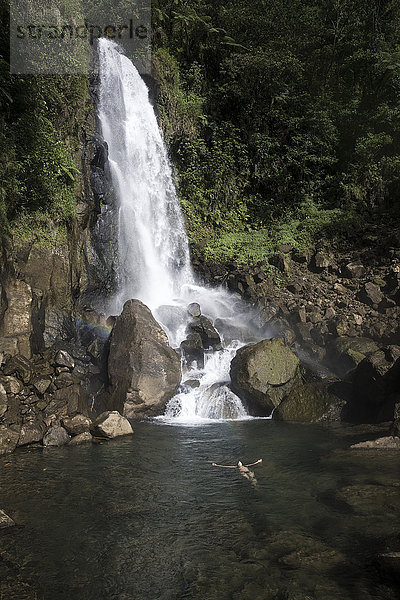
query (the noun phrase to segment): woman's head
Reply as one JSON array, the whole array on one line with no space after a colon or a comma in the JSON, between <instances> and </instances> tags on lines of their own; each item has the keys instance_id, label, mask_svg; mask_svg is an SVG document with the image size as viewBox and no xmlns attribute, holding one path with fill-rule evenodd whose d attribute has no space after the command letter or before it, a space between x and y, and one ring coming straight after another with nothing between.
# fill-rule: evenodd
<instances>
[{"instance_id":1,"label":"woman's head","mask_svg":"<svg viewBox=\"0 0 400 600\"><path fill-rule=\"evenodd\" d=\"M239 468L243 466L242 462L240 461L238 461L237 465Z\"/></svg>"}]
</instances>

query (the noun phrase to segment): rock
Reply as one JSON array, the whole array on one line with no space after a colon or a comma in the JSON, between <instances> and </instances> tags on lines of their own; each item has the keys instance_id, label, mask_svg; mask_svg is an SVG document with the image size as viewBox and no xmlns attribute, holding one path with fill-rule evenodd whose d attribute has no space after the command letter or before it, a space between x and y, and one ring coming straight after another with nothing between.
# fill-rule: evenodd
<instances>
[{"instance_id":1,"label":"rock","mask_svg":"<svg viewBox=\"0 0 400 600\"><path fill-rule=\"evenodd\" d=\"M199 333L192 333L179 345L182 351L185 359L186 364L189 365L196 361L198 368L204 368L204 350L202 341L201 337Z\"/></svg>"},{"instance_id":2,"label":"rock","mask_svg":"<svg viewBox=\"0 0 400 600\"><path fill-rule=\"evenodd\" d=\"M79 435L85 432L89 431L92 423L91 419L86 416L82 414L77 414L72 417L66 417L62 420L62 424L65 429L69 435L74 436Z\"/></svg>"},{"instance_id":3,"label":"rock","mask_svg":"<svg viewBox=\"0 0 400 600\"><path fill-rule=\"evenodd\" d=\"M201 338L203 346L206 349L211 347L217 350L221 345L221 341L220 337L218 333L215 329L210 320L206 317L202 315L202 316L193 318L191 322L188 327L188 330L192 333L198 333Z\"/></svg>"},{"instance_id":4,"label":"rock","mask_svg":"<svg viewBox=\"0 0 400 600\"><path fill-rule=\"evenodd\" d=\"M75 384L79 383L79 379L77 378L72 374L68 371L69 372L64 372L60 374L55 378L54 383L57 389L68 387Z\"/></svg>"},{"instance_id":5,"label":"rock","mask_svg":"<svg viewBox=\"0 0 400 600\"><path fill-rule=\"evenodd\" d=\"M44 436L43 439L43 446L60 446L64 445L68 443L70 439L70 437L67 432L63 427L56 425L52 425Z\"/></svg>"},{"instance_id":6,"label":"rock","mask_svg":"<svg viewBox=\"0 0 400 600\"><path fill-rule=\"evenodd\" d=\"M68 445L70 446L74 446L79 445L85 443L92 442L92 436L89 431L85 431L85 432L79 434L74 437L70 440Z\"/></svg>"},{"instance_id":7,"label":"rock","mask_svg":"<svg viewBox=\"0 0 400 600\"><path fill-rule=\"evenodd\" d=\"M274 266L280 271L283 273L288 273L290 270L290 261L288 257L284 254L280 253L276 253L278 254L275 254L269 258L269 263Z\"/></svg>"},{"instance_id":8,"label":"rock","mask_svg":"<svg viewBox=\"0 0 400 600\"><path fill-rule=\"evenodd\" d=\"M128 420L116 411L106 411L99 416L93 423L91 429L92 434L97 437L115 438L115 437L132 434L133 432L132 428Z\"/></svg>"},{"instance_id":9,"label":"rock","mask_svg":"<svg viewBox=\"0 0 400 600\"><path fill-rule=\"evenodd\" d=\"M67 351L63 350L59 350L56 355L55 358L55 365L62 367L67 367L67 368L72 370L73 369L75 365L75 361L74 360Z\"/></svg>"},{"instance_id":10,"label":"rock","mask_svg":"<svg viewBox=\"0 0 400 600\"><path fill-rule=\"evenodd\" d=\"M18 446L22 446L34 443L40 442L42 439L46 430L46 426L37 414L35 414L29 419L28 419L22 424L19 437Z\"/></svg>"},{"instance_id":11,"label":"rock","mask_svg":"<svg viewBox=\"0 0 400 600\"><path fill-rule=\"evenodd\" d=\"M43 395L48 389L51 383L51 380L47 378L43 378L41 377L33 380L33 386L37 392L41 395Z\"/></svg>"},{"instance_id":12,"label":"rock","mask_svg":"<svg viewBox=\"0 0 400 600\"><path fill-rule=\"evenodd\" d=\"M295 262L300 263L308 263L309 259L309 254L305 251L300 251L296 250L292 252L292 258Z\"/></svg>"},{"instance_id":13,"label":"rock","mask_svg":"<svg viewBox=\"0 0 400 600\"><path fill-rule=\"evenodd\" d=\"M32 312L32 289L26 282L16 279L9 279L3 287L3 291L2 306L3 306L0 333L2 337L2 342L8 342L7 346L2 344L2 349L8 351L12 354L19 354L30 359L31 354L30 339L32 328L31 318Z\"/></svg>"},{"instance_id":14,"label":"rock","mask_svg":"<svg viewBox=\"0 0 400 600\"><path fill-rule=\"evenodd\" d=\"M195 302L188 305L187 310L188 314L193 317L200 317L201 315L201 309L199 304Z\"/></svg>"},{"instance_id":15,"label":"rock","mask_svg":"<svg viewBox=\"0 0 400 600\"><path fill-rule=\"evenodd\" d=\"M288 395L292 387L299 382L299 359L279 338L272 338L258 343L242 347L237 352L231 364L232 391L248 404L251 414L269 414L274 407L278 406L284 397Z\"/></svg>"},{"instance_id":16,"label":"rock","mask_svg":"<svg viewBox=\"0 0 400 600\"><path fill-rule=\"evenodd\" d=\"M60 419L73 416L76 414L90 415L90 411L88 405L88 400L86 392L81 385L76 384L65 388L57 390L51 395L46 394L45 398L46 400L50 399L45 409L45 413L46 417L54 416L55 418Z\"/></svg>"},{"instance_id":17,"label":"rock","mask_svg":"<svg viewBox=\"0 0 400 600\"><path fill-rule=\"evenodd\" d=\"M356 368L359 363L367 356L379 349L376 343L370 338L341 336L332 341L329 345L326 362L335 372L339 377L343 378L351 371Z\"/></svg>"},{"instance_id":18,"label":"rock","mask_svg":"<svg viewBox=\"0 0 400 600\"><path fill-rule=\"evenodd\" d=\"M291 346L294 342L296 338L296 335L294 331L289 325L286 319L273 319L270 323L271 330L274 337L279 337L287 346Z\"/></svg>"},{"instance_id":19,"label":"rock","mask_svg":"<svg viewBox=\"0 0 400 600\"><path fill-rule=\"evenodd\" d=\"M294 386L289 394L274 411L274 418L285 421L292 422L315 423L323 421L340 421L342 409L345 403L333 393L332 383L328 381L316 381L300 385Z\"/></svg>"},{"instance_id":20,"label":"rock","mask_svg":"<svg viewBox=\"0 0 400 600\"><path fill-rule=\"evenodd\" d=\"M7 394L16 394L20 393L23 388L23 385L19 380L12 376L2 376L4 377L0 377L0 381L2 384Z\"/></svg>"},{"instance_id":21,"label":"rock","mask_svg":"<svg viewBox=\"0 0 400 600\"><path fill-rule=\"evenodd\" d=\"M323 253L319 252L317 252L314 256L313 263L312 265L317 272L319 272L328 268L331 264L329 258L324 255Z\"/></svg>"},{"instance_id":22,"label":"rock","mask_svg":"<svg viewBox=\"0 0 400 600\"><path fill-rule=\"evenodd\" d=\"M174 395L178 388L181 380L181 367L178 355L169 345L166 334L155 320L150 311L140 300L130 300L125 303L122 314L118 317L111 334L108 364L108 370L110 383L111 407L118 410L129 418L140 418L157 415L162 413L169 399Z\"/></svg>"},{"instance_id":23,"label":"rock","mask_svg":"<svg viewBox=\"0 0 400 600\"><path fill-rule=\"evenodd\" d=\"M0 509L0 529L1 529L13 526L15 525L15 523L4 511Z\"/></svg>"},{"instance_id":24,"label":"rock","mask_svg":"<svg viewBox=\"0 0 400 600\"><path fill-rule=\"evenodd\" d=\"M2 455L14 451L17 445L19 439L19 435L20 429L18 426L8 427L4 425L0 425L0 455Z\"/></svg>"},{"instance_id":25,"label":"rock","mask_svg":"<svg viewBox=\"0 0 400 600\"><path fill-rule=\"evenodd\" d=\"M375 562L381 574L381 576L385 582L392 581L398 584L400 583L400 552L386 552L378 555Z\"/></svg>"},{"instance_id":26,"label":"rock","mask_svg":"<svg viewBox=\"0 0 400 600\"><path fill-rule=\"evenodd\" d=\"M327 320L331 319L336 316L336 312L333 307L328 307L325 312L324 315L324 319Z\"/></svg>"},{"instance_id":27,"label":"rock","mask_svg":"<svg viewBox=\"0 0 400 600\"><path fill-rule=\"evenodd\" d=\"M358 300L370 306L377 306L383 300L383 295L378 286L371 282L367 282L360 290L357 296Z\"/></svg>"},{"instance_id":28,"label":"rock","mask_svg":"<svg viewBox=\"0 0 400 600\"><path fill-rule=\"evenodd\" d=\"M20 355L16 355L7 360L3 368L4 375L12 375L16 374L21 381L26 384L30 381L32 373L32 365L31 361L24 356Z\"/></svg>"},{"instance_id":29,"label":"rock","mask_svg":"<svg viewBox=\"0 0 400 600\"><path fill-rule=\"evenodd\" d=\"M365 268L362 264L354 262L349 262L343 267L342 271L345 278L353 279L357 279L363 277L365 274Z\"/></svg>"},{"instance_id":30,"label":"rock","mask_svg":"<svg viewBox=\"0 0 400 600\"><path fill-rule=\"evenodd\" d=\"M391 436L386 436L373 440L357 443L350 446L351 449L400 449L400 438Z\"/></svg>"},{"instance_id":31,"label":"rock","mask_svg":"<svg viewBox=\"0 0 400 600\"><path fill-rule=\"evenodd\" d=\"M0 418L4 415L7 410L8 406L7 395L6 391L3 385L0 382Z\"/></svg>"},{"instance_id":32,"label":"rock","mask_svg":"<svg viewBox=\"0 0 400 600\"><path fill-rule=\"evenodd\" d=\"M305 323L306 321L306 310L304 306L301 306L292 311L292 317L294 321L301 323Z\"/></svg>"},{"instance_id":33,"label":"rock","mask_svg":"<svg viewBox=\"0 0 400 600\"><path fill-rule=\"evenodd\" d=\"M184 381L182 384L190 388L196 388L200 386L200 381L195 379L191 379Z\"/></svg>"},{"instance_id":34,"label":"rock","mask_svg":"<svg viewBox=\"0 0 400 600\"><path fill-rule=\"evenodd\" d=\"M354 390L354 397L349 405L350 412L349 417L351 421L356 419L360 422L368 422L392 420L393 416L396 395L400 388L400 348L396 346L389 346L372 353L359 363L352 375L352 379Z\"/></svg>"}]
</instances>

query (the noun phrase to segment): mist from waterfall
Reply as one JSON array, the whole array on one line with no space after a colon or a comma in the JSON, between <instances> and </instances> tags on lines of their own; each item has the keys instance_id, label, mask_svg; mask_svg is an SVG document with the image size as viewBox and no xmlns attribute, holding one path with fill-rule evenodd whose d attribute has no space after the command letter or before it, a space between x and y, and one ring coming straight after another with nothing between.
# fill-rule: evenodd
<instances>
[{"instance_id":1,"label":"mist from waterfall","mask_svg":"<svg viewBox=\"0 0 400 600\"><path fill-rule=\"evenodd\" d=\"M178 348L187 335L187 327L191 318L187 311L188 304L198 302L202 312L213 323L221 337L223 349L206 352L204 366L198 369L195 363L183 369L183 381L197 379L200 385L195 389L183 384L180 391L168 404L164 418L179 422L188 422L206 419L231 419L246 418L246 412L240 400L229 388L229 369L231 360L241 345L266 337L251 310L235 295L222 288L209 288L197 281L191 266L187 236L167 153L152 105L149 100L148 89L135 67L117 44L109 40L99 39L100 80L98 116L103 136L108 145L110 173L118 208L117 290L107 310L108 314L120 314L127 299L137 298L148 306L167 333L171 346Z\"/></svg>"}]
</instances>

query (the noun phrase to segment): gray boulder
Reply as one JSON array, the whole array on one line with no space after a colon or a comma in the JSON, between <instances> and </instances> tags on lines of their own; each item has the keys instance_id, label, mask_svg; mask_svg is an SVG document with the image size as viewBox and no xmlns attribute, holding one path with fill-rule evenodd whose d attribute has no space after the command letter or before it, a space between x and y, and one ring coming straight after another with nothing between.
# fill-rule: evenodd
<instances>
[{"instance_id":1,"label":"gray boulder","mask_svg":"<svg viewBox=\"0 0 400 600\"><path fill-rule=\"evenodd\" d=\"M255 344L245 346L239 349L231 364L231 372L232 390L247 404L251 413L264 415L270 413L290 392L292 388L300 383L299 358L278 338L267 339Z\"/></svg>"},{"instance_id":2,"label":"gray boulder","mask_svg":"<svg viewBox=\"0 0 400 600\"><path fill-rule=\"evenodd\" d=\"M219 335L209 319L203 315L198 317L194 317L188 327L189 333L197 333L200 335L203 345L205 349L212 347L212 348L217 349L221 347L221 340Z\"/></svg>"},{"instance_id":3,"label":"gray boulder","mask_svg":"<svg viewBox=\"0 0 400 600\"><path fill-rule=\"evenodd\" d=\"M84 432L77 435L71 439L68 445L70 446L74 446L86 443L88 443L92 442L92 436L88 430Z\"/></svg>"},{"instance_id":4,"label":"gray boulder","mask_svg":"<svg viewBox=\"0 0 400 600\"><path fill-rule=\"evenodd\" d=\"M128 418L141 418L158 415L162 413L167 403L177 390L181 380L181 369L180 360L177 353L169 346L166 334L154 318L148 307L138 300L129 300L125 304L121 315L117 318L111 334L108 367L110 386L111 408L115 409Z\"/></svg>"},{"instance_id":5,"label":"gray boulder","mask_svg":"<svg viewBox=\"0 0 400 600\"><path fill-rule=\"evenodd\" d=\"M72 417L67 417L63 419L62 424L68 433L68 434L72 436L76 436L89 431L92 423L91 419L86 416L82 414L77 414Z\"/></svg>"},{"instance_id":6,"label":"gray boulder","mask_svg":"<svg viewBox=\"0 0 400 600\"><path fill-rule=\"evenodd\" d=\"M56 447L64 445L68 443L70 439L70 437L67 432L63 427L56 425L52 425L49 429L43 438L43 446L54 446Z\"/></svg>"},{"instance_id":7,"label":"gray boulder","mask_svg":"<svg viewBox=\"0 0 400 600\"><path fill-rule=\"evenodd\" d=\"M199 304L195 302L192 303L187 306L187 311L190 316L195 317L200 317L201 315L201 309Z\"/></svg>"},{"instance_id":8,"label":"gray boulder","mask_svg":"<svg viewBox=\"0 0 400 600\"><path fill-rule=\"evenodd\" d=\"M358 300L370 306L377 306L382 301L383 295L378 286L371 282L367 282L360 290L357 296Z\"/></svg>"},{"instance_id":9,"label":"gray boulder","mask_svg":"<svg viewBox=\"0 0 400 600\"><path fill-rule=\"evenodd\" d=\"M113 438L134 433L128 420L116 411L106 411L99 416L93 423L91 429L93 436L98 437Z\"/></svg>"},{"instance_id":10,"label":"gray boulder","mask_svg":"<svg viewBox=\"0 0 400 600\"><path fill-rule=\"evenodd\" d=\"M10 427L4 425L0 425L0 455L15 451L19 438L20 432L20 427L17 425Z\"/></svg>"}]
</instances>

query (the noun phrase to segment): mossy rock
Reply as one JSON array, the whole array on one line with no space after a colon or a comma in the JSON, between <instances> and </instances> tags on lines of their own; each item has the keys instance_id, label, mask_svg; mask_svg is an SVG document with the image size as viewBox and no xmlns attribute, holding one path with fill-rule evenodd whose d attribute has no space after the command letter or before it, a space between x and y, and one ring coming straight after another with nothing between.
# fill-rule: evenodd
<instances>
[{"instance_id":1,"label":"mossy rock","mask_svg":"<svg viewBox=\"0 0 400 600\"><path fill-rule=\"evenodd\" d=\"M232 390L246 403L251 414L259 415L269 414L274 407L278 406L283 399L290 391L293 385L300 382L299 366L300 362L298 358L282 340L277 338L271 338L239 349L231 364L231 370Z\"/></svg>"},{"instance_id":2,"label":"mossy rock","mask_svg":"<svg viewBox=\"0 0 400 600\"><path fill-rule=\"evenodd\" d=\"M274 412L274 418L284 421L291 422L314 423L325 421L336 421L340 420L341 410L344 405L344 401L340 399L332 392L331 388L332 382L318 381L293 387L290 393L276 409Z\"/></svg>"}]
</instances>

